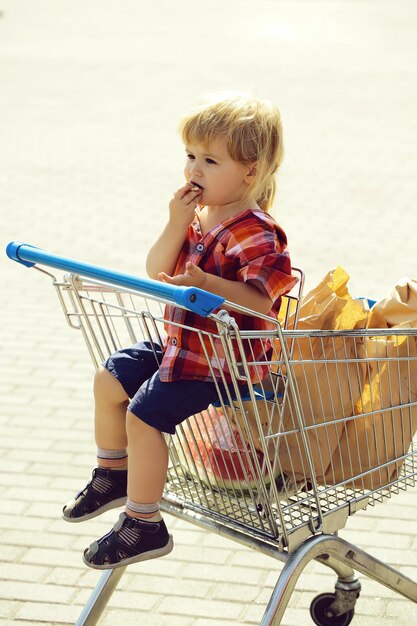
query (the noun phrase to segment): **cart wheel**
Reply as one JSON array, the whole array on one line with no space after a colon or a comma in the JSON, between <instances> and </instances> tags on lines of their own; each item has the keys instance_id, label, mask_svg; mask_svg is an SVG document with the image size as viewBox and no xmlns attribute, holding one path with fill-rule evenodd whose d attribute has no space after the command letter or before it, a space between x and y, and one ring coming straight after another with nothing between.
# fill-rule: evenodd
<instances>
[{"instance_id":1,"label":"cart wheel","mask_svg":"<svg viewBox=\"0 0 417 626\"><path fill-rule=\"evenodd\" d=\"M318 626L348 626L353 618L354 612L354 608L341 615L335 616L328 614L328 609L335 599L336 597L334 593L324 593L315 597L311 603L310 608L310 613L314 623Z\"/></svg>"}]
</instances>

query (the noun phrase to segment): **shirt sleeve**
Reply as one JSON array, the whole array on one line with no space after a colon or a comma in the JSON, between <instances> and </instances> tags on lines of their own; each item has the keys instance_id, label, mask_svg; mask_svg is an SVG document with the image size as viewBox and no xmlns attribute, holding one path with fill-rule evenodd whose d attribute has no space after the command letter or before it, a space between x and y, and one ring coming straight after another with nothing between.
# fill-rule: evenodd
<instances>
[{"instance_id":1,"label":"shirt sleeve","mask_svg":"<svg viewBox=\"0 0 417 626\"><path fill-rule=\"evenodd\" d=\"M243 234L243 238L236 242L235 251L240 259L240 268L237 273L237 280L244 282L255 280L261 283L273 303L281 296L289 292L297 282L296 278L292 276L290 256L286 248L286 237L279 227L267 227L259 225L259 228L250 229Z\"/></svg>"}]
</instances>

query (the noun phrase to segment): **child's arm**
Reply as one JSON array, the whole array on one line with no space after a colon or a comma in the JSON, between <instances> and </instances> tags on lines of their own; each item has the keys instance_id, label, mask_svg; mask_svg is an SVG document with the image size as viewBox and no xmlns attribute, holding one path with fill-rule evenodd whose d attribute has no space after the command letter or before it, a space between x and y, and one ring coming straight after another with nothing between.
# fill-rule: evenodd
<instances>
[{"instance_id":1,"label":"child's arm","mask_svg":"<svg viewBox=\"0 0 417 626\"><path fill-rule=\"evenodd\" d=\"M150 249L147 256L146 265L146 270L150 278L154 279L158 279L159 273L163 272L168 274L172 274L175 268L179 253L187 235L188 225L193 221L196 207L202 191L192 191L192 185L187 184L176 191L169 205L169 220L161 234L157 240Z\"/></svg>"},{"instance_id":2,"label":"child's arm","mask_svg":"<svg viewBox=\"0 0 417 626\"><path fill-rule=\"evenodd\" d=\"M254 281L243 282L230 280L205 272L202 269L190 262L187 262L185 273L174 276L167 275L165 272L161 272L158 277L161 281L176 285L191 286L198 287L210 292L218 295L234 303L251 309L262 314L268 314L272 307L273 303L260 282Z\"/></svg>"}]
</instances>

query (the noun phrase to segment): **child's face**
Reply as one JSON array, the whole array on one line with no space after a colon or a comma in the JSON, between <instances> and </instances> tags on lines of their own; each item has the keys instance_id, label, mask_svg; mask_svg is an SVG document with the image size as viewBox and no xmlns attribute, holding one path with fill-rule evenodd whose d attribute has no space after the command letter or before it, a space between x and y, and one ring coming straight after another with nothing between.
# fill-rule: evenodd
<instances>
[{"instance_id":1,"label":"child's face","mask_svg":"<svg viewBox=\"0 0 417 626\"><path fill-rule=\"evenodd\" d=\"M208 147L193 143L186 146L187 158L184 173L187 181L203 189L199 204L207 206L222 206L239 201L248 187L250 166L234 161L230 155L223 139L217 137Z\"/></svg>"}]
</instances>

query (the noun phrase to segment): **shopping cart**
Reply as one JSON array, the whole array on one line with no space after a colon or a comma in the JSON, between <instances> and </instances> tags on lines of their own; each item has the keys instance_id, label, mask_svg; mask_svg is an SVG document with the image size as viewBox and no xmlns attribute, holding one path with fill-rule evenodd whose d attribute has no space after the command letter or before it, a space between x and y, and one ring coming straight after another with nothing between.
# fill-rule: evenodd
<instances>
[{"instance_id":1,"label":"shopping cart","mask_svg":"<svg viewBox=\"0 0 417 626\"><path fill-rule=\"evenodd\" d=\"M251 313L217 296L194 288L176 287L68 259L19 242L11 242L6 250L9 257L51 277L69 326L81 332L95 367L114 351L142 339L162 345L164 332L164 311L167 303L211 318L214 332L187 328L198 336L214 377L233 382L206 411L188 418L177 430L176 435L167 437L171 460L161 509L175 516L211 530L285 563L262 619L261 626L279 625L297 581L307 564L314 559L331 568L338 575L334 593L322 593L311 602L310 615L317 626L345 626L351 622L361 586L354 572L360 572L417 603L417 583L337 535L354 512L375 505L417 483L417 441L412 439L417 428L417 329L330 331L304 331L296 329L299 293L286 297L280 323L267 318L271 330L247 331L238 328L232 315L236 311ZM126 567L105 571L77 622L77 626L95 625ZM61 270L59 279L46 270L45 266Z\"/></svg>"}]
</instances>

